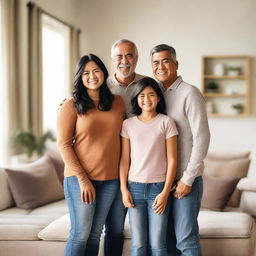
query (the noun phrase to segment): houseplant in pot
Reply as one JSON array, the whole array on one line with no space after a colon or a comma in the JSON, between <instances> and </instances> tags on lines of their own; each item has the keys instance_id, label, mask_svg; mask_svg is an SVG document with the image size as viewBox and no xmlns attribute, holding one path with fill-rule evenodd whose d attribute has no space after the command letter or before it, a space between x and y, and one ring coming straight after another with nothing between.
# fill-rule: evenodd
<instances>
[{"instance_id":1,"label":"houseplant in pot","mask_svg":"<svg viewBox=\"0 0 256 256\"><path fill-rule=\"evenodd\" d=\"M244 105L240 103L235 103L237 104L233 104L232 107L235 111L237 113L235 114L239 114L242 113L244 109Z\"/></svg>"},{"instance_id":2,"label":"houseplant in pot","mask_svg":"<svg viewBox=\"0 0 256 256\"><path fill-rule=\"evenodd\" d=\"M212 81L210 82L206 85L206 92L213 93L219 92L219 87L217 83Z\"/></svg>"},{"instance_id":3,"label":"houseplant in pot","mask_svg":"<svg viewBox=\"0 0 256 256\"><path fill-rule=\"evenodd\" d=\"M46 148L46 142L49 140L54 141L56 140L52 132L48 131L39 136L34 135L31 131L22 131L17 133L14 137L12 141L13 147L18 147L23 154L19 155L17 160L14 161L19 162L28 162L32 161L36 159L44 153Z\"/></svg>"}]
</instances>

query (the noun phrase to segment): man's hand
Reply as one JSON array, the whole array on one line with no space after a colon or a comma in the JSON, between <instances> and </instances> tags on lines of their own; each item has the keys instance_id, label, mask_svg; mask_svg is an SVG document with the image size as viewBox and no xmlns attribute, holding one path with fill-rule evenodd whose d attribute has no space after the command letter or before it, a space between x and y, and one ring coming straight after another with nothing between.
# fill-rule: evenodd
<instances>
[{"instance_id":1,"label":"man's hand","mask_svg":"<svg viewBox=\"0 0 256 256\"><path fill-rule=\"evenodd\" d=\"M179 180L177 183L177 186L174 192L174 197L179 198L177 199L181 199L183 198L191 192L192 188L192 186L189 186L184 183L183 182Z\"/></svg>"},{"instance_id":2,"label":"man's hand","mask_svg":"<svg viewBox=\"0 0 256 256\"><path fill-rule=\"evenodd\" d=\"M65 98L61 101L63 102L60 102L58 109L61 107L66 100L66 98Z\"/></svg>"}]
</instances>

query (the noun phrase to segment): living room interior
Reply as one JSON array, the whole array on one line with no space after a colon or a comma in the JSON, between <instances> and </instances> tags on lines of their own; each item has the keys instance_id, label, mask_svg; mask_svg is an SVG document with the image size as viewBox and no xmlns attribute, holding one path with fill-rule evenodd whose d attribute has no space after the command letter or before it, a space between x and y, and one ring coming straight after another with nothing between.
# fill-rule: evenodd
<instances>
[{"instance_id":1,"label":"living room interior","mask_svg":"<svg viewBox=\"0 0 256 256\"><path fill-rule=\"evenodd\" d=\"M49 130L56 136L55 119L59 103L71 95L75 64L79 57L88 53L94 53L104 61L110 74L114 72L110 52L112 44L118 39L125 38L135 42L138 48L139 56L136 73L152 76L149 51L156 45L163 43L171 45L176 49L179 66L178 73L185 81L200 88L210 106L208 110L211 139L208 156L205 165L209 168L207 174L220 177L229 168L225 177L232 176L230 169L236 169L240 180L237 186L240 190L239 203L236 208L240 208L246 216L234 215L232 210L226 209L227 203L216 212L221 214L229 212L228 216L218 215L213 226L209 228L209 216L201 216L206 232L202 231L204 251L206 256L238 255L247 256L256 255L256 250L247 248L256 246L255 222L256 210L250 200L256 200L256 104L254 100L256 96L256 36L255 32L256 16L256 2L252 0L205 1L205 0L188 1L166 0L133 0L121 2L116 0L32 0L1 0L1 15L8 5L8 20L1 17L2 35L8 30L8 42L1 36L1 59L6 61L0 62L1 76L1 115L4 121L1 130L0 167L10 169L20 163L16 155L22 153L10 143L12 139L19 131L33 131L37 136ZM68 228L60 229L68 218L66 208L60 207L58 214L47 218L40 222L40 229L34 232L40 233L39 238L34 236L23 240L17 236L12 238L5 236L1 226L10 227L16 215L21 213L20 209L15 209L15 214L10 212L12 207L16 208L12 185L7 182L11 175L0 174L0 185L4 186L10 195L5 197L6 203L0 203L0 256L9 256L16 255L17 249L25 255L30 255L27 250L33 251L41 238L49 248L48 255L61 255ZM33 5L43 13L42 26L46 29L39 44L42 50L46 52L49 44L54 47L54 42L47 42L47 29L56 28L64 34L71 29L74 36L72 40L62 42L56 37L48 37L56 42L55 46L70 56L53 55L56 61L51 66L44 54L36 55L33 51L35 43L30 36L33 31L34 18L31 11ZM217 219L221 228L229 220L242 223L239 232L243 231L247 234L245 239L238 238L237 234L228 234L228 238L221 239L219 233L212 238L211 234ZM60 228L57 235L43 229L57 218L62 218L48 228ZM63 195L58 186L50 203L63 199ZM31 210L25 209L23 204L22 214L27 215L28 226L32 218L36 223L36 215L30 216ZM209 82L217 83L219 90L211 92L206 89ZM231 75L227 74L227 67L239 67L239 74ZM230 249L235 243L242 248L246 247L248 252L239 254L246 249L235 252ZM233 106L242 103L243 106L239 113L234 112ZM60 74L57 68L63 64L68 71ZM223 247L215 255L209 247ZM44 85L49 82L48 91L44 91ZM62 240L61 247L57 242ZM34 245L29 242L32 238ZM50 67L47 74L47 65ZM239 168L243 170L241 175ZM57 254L51 254L55 250Z\"/></svg>"}]
</instances>

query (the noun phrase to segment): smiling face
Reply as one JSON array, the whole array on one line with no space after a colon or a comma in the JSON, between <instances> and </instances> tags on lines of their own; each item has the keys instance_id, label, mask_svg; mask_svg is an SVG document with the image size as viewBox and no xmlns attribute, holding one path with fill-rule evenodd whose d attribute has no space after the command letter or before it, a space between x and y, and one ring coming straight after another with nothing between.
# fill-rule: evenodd
<instances>
[{"instance_id":1,"label":"smiling face","mask_svg":"<svg viewBox=\"0 0 256 256\"><path fill-rule=\"evenodd\" d=\"M153 74L157 80L161 82L164 86L166 88L170 86L177 78L177 76L178 62L174 62L169 51L165 50L167 51L162 51L154 53L152 57L151 56L151 61Z\"/></svg>"},{"instance_id":2,"label":"smiling face","mask_svg":"<svg viewBox=\"0 0 256 256\"><path fill-rule=\"evenodd\" d=\"M99 67L94 61L89 61L85 66L82 75L82 80L84 85L87 89L88 93L90 91L99 91L100 86L102 85L104 80L104 76L103 72Z\"/></svg>"},{"instance_id":3,"label":"smiling face","mask_svg":"<svg viewBox=\"0 0 256 256\"><path fill-rule=\"evenodd\" d=\"M137 98L137 101L139 106L142 110L143 113L143 111L148 112L156 112L156 108L159 101L159 98L157 94L153 88L149 86L147 86L140 92Z\"/></svg>"},{"instance_id":4,"label":"smiling face","mask_svg":"<svg viewBox=\"0 0 256 256\"><path fill-rule=\"evenodd\" d=\"M114 54L113 58L114 66L116 73L117 78L128 78L134 75L138 57L137 58L135 50L132 44L125 42L126 43L121 43L116 46L114 50Z\"/></svg>"}]
</instances>

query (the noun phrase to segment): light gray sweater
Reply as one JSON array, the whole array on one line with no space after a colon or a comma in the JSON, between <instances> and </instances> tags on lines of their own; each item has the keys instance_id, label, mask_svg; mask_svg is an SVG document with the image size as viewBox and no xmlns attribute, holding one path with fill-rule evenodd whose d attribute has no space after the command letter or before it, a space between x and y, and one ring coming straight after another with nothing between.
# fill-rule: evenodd
<instances>
[{"instance_id":1,"label":"light gray sweater","mask_svg":"<svg viewBox=\"0 0 256 256\"><path fill-rule=\"evenodd\" d=\"M178 138L178 163L176 179L181 179L181 181L188 185L192 185L195 178L203 174L204 165L203 161L207 153L210 140L210 135L204 99L198 88L189 84L184 82L180 76L171 86L165 90L161 84L164 94L167 108L166 108L168 116L174 119L179 133Z\"/></svg>"}]
</instances>

